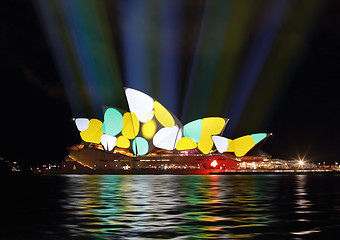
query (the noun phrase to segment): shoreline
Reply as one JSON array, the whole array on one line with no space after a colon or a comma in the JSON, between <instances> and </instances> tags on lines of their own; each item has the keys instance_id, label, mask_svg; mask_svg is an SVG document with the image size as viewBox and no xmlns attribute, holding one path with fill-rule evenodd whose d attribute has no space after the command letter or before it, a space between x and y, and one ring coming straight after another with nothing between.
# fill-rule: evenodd
<instances>
[{"instance_id":1,"label":"shoreline","mask_svg":"<svg viewBox=\"0 0 340 240\"><path fill-rule=\"evenodd\" d=\"M307 170L239 170L235 171L233 170L221 172L209 172L209 174L214 175L310 175L325 174L327 175L332 174L330 175L336 174L340 174L340 171L336 170L330 170L311 169Z\"/></svg>"},{"instance_id":2,"label":"shoreline","mask_svg":"<svg viewBox=\"0 0 340 240\"><path fill-rule=\"evenodd\" d=\"M186 169L180 170L176 169L172 170L143 169L123 170L70 170L53 169L49 170L44 170L34 171L35 174L58 175L68 174L75 175L83 174L86 175L310 175L325 174L327 175L340 174L340 171L336 170L317 169L295 170L294 169L284 170L227 170L201 169Z\"/></svg>"}]
</instances>

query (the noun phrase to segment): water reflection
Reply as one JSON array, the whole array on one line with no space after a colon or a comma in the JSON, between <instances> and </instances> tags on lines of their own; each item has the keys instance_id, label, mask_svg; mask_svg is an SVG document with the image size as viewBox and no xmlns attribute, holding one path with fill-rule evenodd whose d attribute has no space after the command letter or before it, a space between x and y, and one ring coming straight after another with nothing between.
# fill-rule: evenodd
<instances>
[{"instance_id":1,"label":"water reflection","mask_svg":"<svg viewBox=\"0 0 340 240\"><path fill-rule=\"evenodd\" d=\"M313 206L312 202L308 199L308 194L306 186L308 176L304 175L297 175L296 178L295 199L296 197L295 204L296 204L294 212L297 216L296 222L302 222L303 226L298 230L300 231L295 231L291 232L291 234L296 235L307 235L320 232L319 228L318 227L314 227L310 228L310 226L306 224L303 223L306 223L311 222L310 218L310 214L314 212L311 210Z\"/></svg>"},{"instance_id":2,"label":"water reflection","mask_svg":"<svg viewBox=\"0 0 340 240\"><path fill-rule=\"evenodd\" d=\"M306 176L186 176L106 176L82 175L56 176L22 176L5 177L0 182L3 194L0 199L1 203L2 222L0 226L0 239L51 239L55 240L80 239L236 239L334 239L340 228L340 190L338 186L340 175L326 176L322 175Z\"/></svg>"},{"instance_id":3,"label":"water reflection","mask_svg":"<svg viewBox=\"0 0 340 240\"><path fill-rule=\"evenodd\" d=\"M250 176L229 177L225 176L91 176L80 176L69 175L65 192L67 197L64 201L64 208L70 211L70 216L65 224L72 235L94 236L103 238L112 237L144 239L142 238L173 239L179 237L208 239L255 237L258 233L257 229L268 225L272 218L270 203L274 196L266 193L271 191L271 186L276 184L276 179L264 179L259 176L251 176L253 181L249 181Z\"/></svg>"}]
</instances>

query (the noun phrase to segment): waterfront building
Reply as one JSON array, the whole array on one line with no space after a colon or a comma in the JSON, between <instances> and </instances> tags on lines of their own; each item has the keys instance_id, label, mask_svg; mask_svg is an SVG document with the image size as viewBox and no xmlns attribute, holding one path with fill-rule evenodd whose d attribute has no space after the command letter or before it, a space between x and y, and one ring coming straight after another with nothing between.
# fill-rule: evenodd
<instances>
[{"instance_id":1,"label":"waterfront building","mask_svg":"<svg viewBox=\"0 0 340 240\"><path fill-rule=\"evenodd\" d=\"M169 111L157 101L146 94L131 88L126 88L125 93L130 111L126 112L113 108L106 108L102 122L98 119L76 118L75 122L83 142L69 148L69 153L62 165L62 169L72 169L77 170L88 169L105 171L134 170L155 170L172 171L187 170L199 172L209 171L214 168L222 170L253 166L263 167L268 166L267 162L271 159L270 155L262 151L261 147L271 134L267 133L259 133L243 136L233 140L222 136L229 119L218 117L208 117L192 121L183 125L174 114Z\"/></svg>"}]
</instances>

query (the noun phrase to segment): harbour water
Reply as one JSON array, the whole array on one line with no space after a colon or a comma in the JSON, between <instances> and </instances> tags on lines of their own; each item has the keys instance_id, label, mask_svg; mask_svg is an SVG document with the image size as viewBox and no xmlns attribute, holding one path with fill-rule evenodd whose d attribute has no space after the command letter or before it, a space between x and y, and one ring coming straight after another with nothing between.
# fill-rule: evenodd
<instances>
[{"instance_id":1,"label":"harbour water","mask_svg":"<svg viewBox=\"0 0 340 240\"><path fill-rule=\"evenodd\" d=\"M272 175L236 176L160 175L134 175L130 176L110 175L17 175L1 176L1 214L0 239L172 239L337 239L340 228L340 175L319 175Z\"/></svg>"}]
</instances>

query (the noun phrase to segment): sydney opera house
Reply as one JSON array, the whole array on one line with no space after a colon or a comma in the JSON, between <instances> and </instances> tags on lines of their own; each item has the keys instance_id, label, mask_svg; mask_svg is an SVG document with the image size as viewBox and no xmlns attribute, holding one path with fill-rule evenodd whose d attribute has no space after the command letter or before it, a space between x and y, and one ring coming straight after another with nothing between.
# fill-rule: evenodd
<instances>
[{"instance_id":1,"label":"sydney opera house","mask_svg":"<svg viewBox=\"0 0 340 240\"><path fill-rule=\"evenodd\" d=\"M119 173L123 171L140 173L147 172L190 174L205 174L212 170L220 170L237 169L251 167L268 167L271 156L262 151L261 147L271 134L265 133L259 133L243 136L233 140L222 136L229 119L218 117L208 117L195 120L184 125L169 111L156 100L144 93L127 87L125 92L130 112L126 112L113 108L106 108L102 121L95 119L79 118L75 119L75 123L80 133L82 143L69 148L69 153L62 165L63 170L91 171Z\"/></svg>"}]
</instances>

